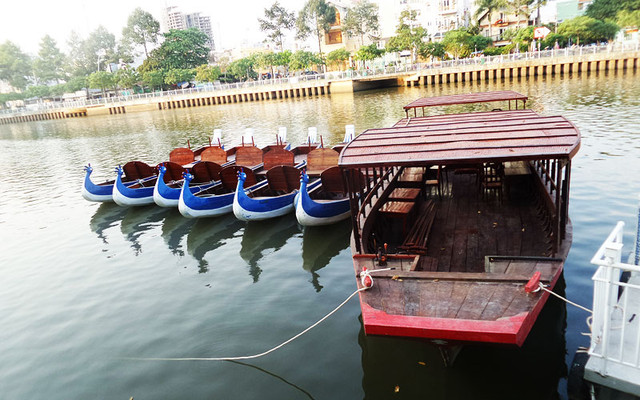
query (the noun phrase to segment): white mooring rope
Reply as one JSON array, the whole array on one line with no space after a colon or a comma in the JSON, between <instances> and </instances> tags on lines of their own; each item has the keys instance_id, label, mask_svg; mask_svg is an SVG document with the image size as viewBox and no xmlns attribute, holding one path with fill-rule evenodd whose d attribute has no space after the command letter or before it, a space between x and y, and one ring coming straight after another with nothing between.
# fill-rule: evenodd
<instances>
[{"instance_id":1,"label":"white mooring rope","mask_svg":"<svg viewBox=\"0 0 640 400\"><path fill-rule=\"evenodd\" d=\"M592 314L593 314L593 311L589 309L571 301L563 297L548 289L541 283L539 283L539 287L540 289L549 293L566 302L567 303L572 305L583 310Z\"/></svg>"},{"instance_id":2,"label":"white mooring rope","mask_svg":"<svg viewBox=\"0 0 640 400\"><path fill-rule=\"evenodd\" d=\"M255 359L267 355L277 350L295 340L314 328L340 309L357 294L368 289L367 287L364 287L355 291L349 296L339 305L326 315L309 327L286 341L268 350L258 354L246 356L226 357L200 358L194 357L172 358L152 358L130 357L123 358L127 360L144 361L233 361Z\"/></svg>"}]
</instances>

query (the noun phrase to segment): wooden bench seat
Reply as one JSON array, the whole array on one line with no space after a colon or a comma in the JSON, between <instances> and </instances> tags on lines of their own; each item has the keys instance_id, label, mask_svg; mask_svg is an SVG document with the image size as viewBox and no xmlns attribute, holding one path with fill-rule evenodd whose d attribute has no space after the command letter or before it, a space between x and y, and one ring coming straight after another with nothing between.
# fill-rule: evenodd
<instances>
[{"instance_id":1,"label":"wooden bench seat","mask_svg":"<svg viewBox=\"0 0 640 400\"><path fill-rule=\"evenodd\" d=\"M433 200L428 200L421 208L419 215L415 222L412 226L403 243L398 248L414 254L426 255L428 241L430 232L434 222L436 214L436 208Z\"/></svg>"}]
</instances>

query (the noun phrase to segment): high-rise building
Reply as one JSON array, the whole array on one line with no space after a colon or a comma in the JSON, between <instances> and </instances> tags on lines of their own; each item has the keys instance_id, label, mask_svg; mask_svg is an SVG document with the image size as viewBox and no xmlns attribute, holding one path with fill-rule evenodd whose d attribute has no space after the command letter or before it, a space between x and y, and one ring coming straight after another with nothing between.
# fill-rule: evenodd
<instances>
[{"instance_id":1,"label":"high-rise building","mask_svg":"<svg viewBox=\"0 0 640 400\"><path fill-rule=\"evenodd\" d=\"M215 50L215 46L211 26L211 21L209 16L202 16L199 12L187 14L183 13L175 6L170 6L165 8L162 20L162 28L165 33L172 29L182 30L192 28L196 28L206 34L208 38L207 44L212 52Z\"/></svg>"}]
</instances>

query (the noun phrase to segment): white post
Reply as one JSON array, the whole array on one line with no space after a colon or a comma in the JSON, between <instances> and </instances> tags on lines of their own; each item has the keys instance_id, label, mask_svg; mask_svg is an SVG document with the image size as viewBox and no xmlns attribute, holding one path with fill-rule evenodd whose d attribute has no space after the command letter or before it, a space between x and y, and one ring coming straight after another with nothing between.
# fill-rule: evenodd
<instances>
[{"instance_id":1,"label":"white post","mask_svg":"<svg viewBox=\"0 0 640 400\"><path fill-rule=\"evenodd\" d=\"M355 135L355 126L351 124L349 125L345 125L345 134L343 142L345 143L349 143L350 141L354 139Z\"/></svg>"},{"instance_id":2,"label":"white post","mask_svg":"<svg viewBox=\"0 0 640 400\"><path fill-rule=\"evenodd\" d=\"M278 139L283 143L285 143L287 139L287 128L285 127L279 127L278 130Z\"/></svg>"},{"instance_id":3,"label":"white post","mask_svg":"<svg viewBox=\"0 0 640 400\"><path fill-rule=\"evenodd\" d=\"M315 127L309 127L308 130L308 139L309 143L317 143L317 128Z\"/></svg>"},{"instance_id":4,"label":"white post","mask_svg":"<svg viewBox=\"0 0 640 400\"><path fill-rule=\"evenodd\" d=\"M221 144L222 132L222 130L220 129L214 129L213 134L213 140Z\"/></svg>"}]
</instances>

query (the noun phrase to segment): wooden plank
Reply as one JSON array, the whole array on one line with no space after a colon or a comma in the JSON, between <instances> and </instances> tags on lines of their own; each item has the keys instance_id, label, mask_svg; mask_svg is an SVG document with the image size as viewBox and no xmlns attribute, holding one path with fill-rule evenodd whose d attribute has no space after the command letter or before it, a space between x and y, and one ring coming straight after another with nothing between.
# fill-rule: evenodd
<instances>
[{"instance_id":1,"label":"wooden plank","mask_svg":"<svg viewBox=\"0 0 640 400\"><path fill-rule=\"evenodd\" d=\"M456 318L463 319L478 319L484 310L495 290L496 286L494 285L478 283L473 283L470 287L469 291L462 305L456 314Z\"/></svg>"},{"instance_id":2,"label":"wooden plank","mask_svg":"<svg viewBox=\"0 0 640 400\"><path fill-rule=\"evenodd\" d=\"M227 152L223 149L219 147L208 147L202 151L200 157L201 161L208 161L216 163L221 165L227 162Z\"/></svg>"},{"instance_id":3,"label":"wooden plank","mask_svg":"<svg viewBox=\"0 0 640 400\"><path fill-rule=\"evenodd\" d=\"M195 158L194 154L192 150L188 148L176 148L170 152L169 158L170 162L176 163L180 165L185 165L193 162Z\"/></svg>"},{"instance_id":4,"label":"wooden plank","mask_svg":"<svg viewBox=\"0 0 640 400\"><path fill-rule=\"evenodd\" d=\"M425 285L423 282L420 286L419 284L421 294L419 308L419 315L426 317L435 317L439 300L437 294L436 289L439 283L440 282L434 282Z\"/></svg>"},{"instance_id":5,"label":"wooden plank","mask_svg":"<svg viewBox=\"0 0 640 400\"><path fill-rule=\"evenodd\" d=\"M415 316L421 315L421 297L426 294L421 284L413 280L406 280L408 281L396 282L396 283L400 284L403 290L404 315Z\"/></svg>"},{"instance_id":6,"label":"wooden plank","mask_svg":"<svg viewBox=\"0 0 640 400\"><path fill-rule=\"evenodd\" d=\"M536 266L536 262L526 261L521 261L513 260L509 265L509 266L505 272L506 274L527 276L531 277L534 271L534 267Z\"/></svg>"},{"instance_id":7,"label":"wooden plank","mask_svg":"<svg viewBox=\"0 0 640 400\"><path fill-rule=\"evenodd\" d=\"M323 171L327 169L338 165L339 153L335 150L331 148L318 148L320 149L315 149L309 152L307 156L307 174L312 175L319 175Z\"/></svg>"},{"instance_id":8,"label":"wooden plank","mask_svg":"<svg viewBox=\"0 0 640 400\"><path fill-rule=\"evenodd\" d=\"M294 166L294 156L293 152L277 147L275 147L263 154L262 162L264 163L263 169L268 170L276 166Z\"/></svg>"},{"instance_id":9,"label":"wooden plank","mask_svg":"<svg viewBox=\"0 0 640 400\"><path fill-rule=\"evenodd\" d=\"M479 318L482 320L496 320L502 317L512 301L515 294L520 287L514 285L503 284L499 285L496 285L495 289L492 295Z\"/></svg>"},{"instance_id":10,"label":"wooden plank","mask_svg":"<svg viewBox=\"0 0 640 400\"><path fill-rule=\"evenodd\" d=\"M436 308L435 317L439 318L443 318L447 316L451 307L453 296L453 288L456 283L452 281L439 281L437 285L435 285L436 301Z\"/></svg>"},{"instance_id":11,"label":"wooden plank","mask_svg":"<svg viewBox=\"0 0 640 400\"><path fill-rule=\"evenodd\" d=\"M396 277L404 279L412 279L429 281L432 280L444 281L449 280L453 281L484 282L510 282L525 283L530 280L532 274L500 273L468 272L410 271L403 271L399 269L376 272L375 277L381 280Z\"/></svg>"}]
</instances>

